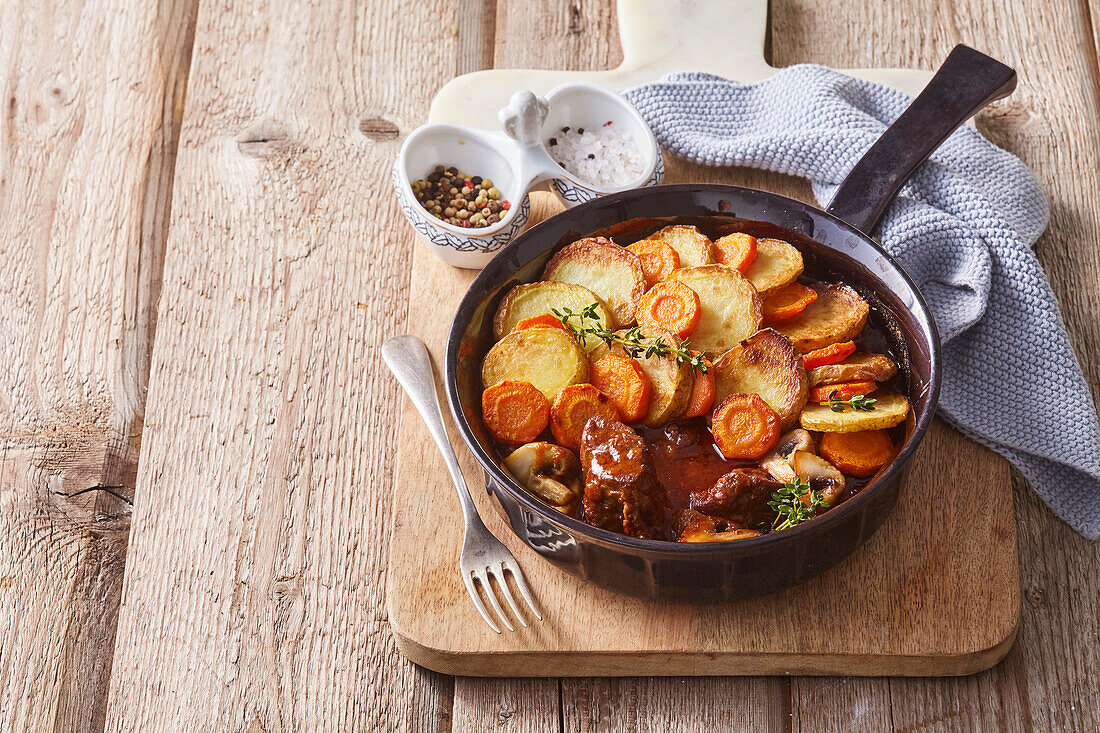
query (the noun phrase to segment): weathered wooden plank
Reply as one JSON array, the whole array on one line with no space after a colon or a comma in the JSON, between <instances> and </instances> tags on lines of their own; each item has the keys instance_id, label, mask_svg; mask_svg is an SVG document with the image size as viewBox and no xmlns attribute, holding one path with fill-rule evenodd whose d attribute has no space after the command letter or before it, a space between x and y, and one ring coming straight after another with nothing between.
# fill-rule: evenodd
<instances>
[{"instance_id":1,"label":"weathered wooden plank","mask_svg":"<svg viewBox=\"0 0 1100 733\"><path fill-rule=\"evenodd\" d=\"M1012 97L980 115L978 127L996 142L1022 157L1040 177L1052 200L1052 225L1035 249L1048 272L1095 395L1100 387L1100 287L1100 254L1094 244L1100 237L1100 195L1097 191L1100 73L1096 65L1094 23L1098 7L1068 0L1046 3L1008 3L997 0L969 0L947 8L934 0L914 0L904 3L773 3L773 48L779 65L808 61L830 64L934 66L956 42L966 42L1012 64L1020 73L1020 86ZM1094 684L1100 667L1097 621L1100 613L1100 548L1079 538L1047 510L1018 476L1014 477L1024 605L1017 645L1001 665L980 675L964 679L868 681L857 703L880 706L886 689L892 723L900 730L1092 730L1100 728L1100 689ZM851 703L830 703L831 680L795 680L796 691L822 701L830 720L851 724ZM912 18L922 19L917 34Z\"/></svg>"},{"instance_id":2,"label":"weathered wooden plank","mask_svg":"<svg viewBox=\"0 0 1100 733\"><path fill-rule=\"evenodd\" d=\"M384 339L404 329L411 236L394 237L401 216L389 190L388 172L402 136L426 114L427 102L439 82L455 73L455 4L384 2L203 3L197 20L194 57L181 138L142 456L107 721L108 730L449 729L450 680L415 669L397 655L386 627L382 596L398 387L381 366L376 349Z\"/></svg>"},{"instance_id":3,"label":"weathered wooden plank","mask_svg":"<svg viewBox=\"0 0 1100 733\"><path fill-rule=\"evenodd\" d=\"M611 68L621 61L614 4L534 2L498 2L494 8L492 34L488 34L488 23L482 23L481 47L493 50L484 56L485 66L547 68ZM559 731L562 702L558 680L518 679L480 679L457 677L455 681L454 720L456 731L504 730L519 731ZM536 221L560 210L560 205L547 193L532 194L532 220Z\"/></svg>"},{"instance_id":4,"label":"weathered wooden plank","mask_svg":"<svg viewBox=\"0 0 1100 733\"><path fill-rule=\"evenodd\" d=\"M839 678L794 678L790 681L792 692L791 706L792 710L791 730L806 731L856 730L865 731L884 731L893 730L893 724L890 718L889 685L880 679L868 678L843 677Z\"/></svg>"},{"instance_id":5,"label":"weathered wooden plank","mask_svg":"<svg viewBox=\"0 0 1100 733\"><path fill-rule=\"evenodd\" d=\"M1024 578L1026 595L1030 599L1025 615L1022 638L1026 640L1028 632L1034 634L1037 638L1030 644L1038 644L1040 648L1034 650L1032 658L1028 661L1037 663L1042 668L1036 672L1033 665L1018 664L1008 676L1009 682L1016 683L1015 687L1007 686L999 681L991 687L987 686L985 690L995 690L1000 697L984 707L991 709L999 705L1005 705L1011 710L1017 709L1028 710L1018 705L1024 698L1029 697L1037 702L1043 709L1038 712L1032 711L1027 715L1046 716L1037 718L1041 722L1047 722L1051 725L1038 727L1056 727L1054 723L1063 723L1062 727L1088 729L1090 721L1095 721L1089 710L1095 710L1094 698L1088 696L1096 692L1085 686L1089 676L1094 675L1096 667L1094 658L1071 647L1075 645L1085 644L1086 649L1095 647L1095 643L1089 644L1089 639L1095 640L1096 634L1095 624L1090 625L1090 620L1096 618L1096 598L1095 579L1097 575L1097 567L1096 550L1071 535L1038 504L1030 494L1022 493L1019 498L1021 515L1020 534L1022 555L1027 559L1030 549L1041 561L1036 560L1030 568L1025 561ZM814 36L816 46L806 41L801 48L806 50L806 60L817 60L835 63L853 63L858 59L864 63L885 64L911 63L913 59L924 61L926 66L932 65L930 59L938 59L954 37L943 46L936 45L925 49L924 35L898 33L894 34L889 43L883 44L881 37L877 44L866 44L866 35L855 32L866 26L878 28L884 34L888 32L884 28L904 28L903 17L911 17L910 11L876 5L865 12L860 11L859 24L851 23L839 8L831 7L823 8L820 19L812 11L800 16L794 21L807 37ZM1095 188L1082 186L1079 181L1086 180L1089 173L1085 171L1086 178L1082 179L1081 168L1069 165L1084 147L1085 156L1083 165L1093 161L1088 156L1088 143L1096 137L1082 136L1084 140L1068 141L1060 137L1057 142L1066 148L1061 151L1053 150L1055 142L1044 143L1043 153L1028 152L1030 147L1036 144L1032 138L1040 138L1045 134L1050 135L1049 115L1062 115L1064 111L1055 106L1049 106L1051 101L1045 98L1036 102L1036 107L1032 109L1020 109L1014 106L1016 102L1012 101L998 108L1005 111L999 115L987 116L985 121L986 129L992 131L995 137L999 134L1002 127L1006 129L1006 139L1000 141L1011 146L1018 143L1021 147L1015 151L1023 153L1025 157L1039 155L1038 161L1046 160L1045 156L1054 156L1058 158L1058 172L1045 174L1049 184L1056 185L1061 181L1061 185L1068 187L1076 186L1088 190L1075 192L1071 190L1058 191L1069 195L1070 205L1061 213L1056 209L1055 226L1061 226L1059 237L1056 241L1061 244L1063 236L1067 236L1081 247L1088 241L1095 241L1096 228L1093 212L1095 208L1087 208L1085 204L1091 205L1095 203L1089 198ZM400 686L404 683L419 690L418 695L423 695L426 699L414 702L412 710L395 711L403 702L400 698L384 696L379 705L374 704L379 701L379 697L372 697L368 703L370 713L380 713L379 720L405 720L407 726L415 730L433 720L446 722L444 710L447 706L445 683L440 686L442 690L441 694L436 694L431 684L416 674L399 671L396 675L388 670L389 661L379 661L385 657L384 646L372 647L372 649L383 649L371 658L371 662L374 666L366 676L374 677L383 680L386 685ZM959 698L958 707L946 710L950 713L955 709L966 710L966 719L973 723L982 722L992 725L997 719L994 715L987 716L980 712L975 716L972 711L977 708L967 706L966 701L974 702L982 689L969 689L969 681L928 681L926 687L920 687L921 683L913 683L912 690L897 686L897 681L887 683L899 690L898 695L904 700L893 712L900 713L899 717L914 725L934 724L935 707L944 708L944 701L953 696ZM140 613L158 620L175 616L175 620L190 620L180 628L185 629L161 645L157 638L157 624L147 621L142 633L145 644L153 649L153 653L143 657L149 662L163 666L166 662L176 658L171 655L175 652L187 652L192 649L189 645L196 642L195 629L189 627L204 624L188 614L178 613L172 609L156 608L144 608ZM663 692L659 693L641 694L640 690L648 685L673 684L673 681L645 681L618 681L618 685L626 684L627 686L600 694L593 698L596 702L575 703L572 709L567 703L562 710L583 708L588 710L619 709L620 707L637 711L646 709L642 704L649 705L655 700L661 700L662 710L665 704L677 707L676 703L671 702L665 703L666 696ZM502 683L504 687L492 687L472 693L467 697L461 696L455 707L456 711L463 711L463 722L491 719L491 715L486 716L476 713L477 710L492 711L501 709L505 706L491 704L493 700L500 698L518 701L531 700L534 687L520 688L507 686L514 683ZM1096 313L1095 302L1090 299L1095 289L1074 287L1071 292L1060 292L1066 287L1055 284L1064 302L1081 303L1079 307L1067 305L1067 314L1071 329L1080 346L1082 341L1091 346L1095 346L1094 336L1090 330L1095 326L1088 316ZM389 122L398 122L400 132L407 129L405 122L415 124L418 112L411 110L406 118L402 118L397 114L386 116L380 106L370 115L363 114L360 118L360 128L363 134L380 146L395 137ZM848 693L841 697L852 701L852 707L864 704L875 706L875 710L881 710L883 687L872 681L860 681L854 694ZM1041 244L1040 252L1049 267L1056 268L1060 266L1074 270L1067 274L1072 285L1076 276L1076 285L1092 286L1096 284L1087 279L1083 280L1078 268L1084 270L1079 263L1083 260L1056 254L1057 262L1052 262L1045 249L1055 249ZM187 301L190 306L192 300L202 297L203 285L210 285L210 280L196 282L191 276L179 280L174 284L177 302ZM164 463L161 463L157 470L166 473L169 481L158 485L169 487L167 491L179 491L179 486L188 483L189 472L198 475L197 464L191 463L186 471ZM182 316L175 312L165 317L188 318L193 323L202 318L213 319L219 312L240 306L223 299L212 306L203 306L198 309L194 309ZM254 671L258 664L243 673L233 670L232 684L237 691L248 685L249 692L263 691L264 679ZM194 691L186 691L182 694L171 685L179 680L169 680L163 689L171 691L172 697L171 708L160 720L171 720L173 715L180 715L180 705L186 705L188 701L195 702L199 701ZM828 698L826 685L830 683L837 684L835 680L820 680L823 687L819 688L801 686L805 680L798 680L795 690L797 700L809 700L818 701ZM211 715L210 721L231 720L229 716L221 717L221 710L241 706L241 701L231 702L233 693L218 694L209 705L217 709L212 712L202 713ZM375 326L379 324L392 330L395 324L399 324L402 317L400 310L403 299L397 298L391 303L380 307L397 313L387 312L377 322L373 321L368 325ZM195 493L201 494L200 500L191 500L190 508L204 507L203 501L210 502L220 497L218 492L210 488ZM151 587L155 582L151 576L156 562L164 560L163 556L152 557L146 559L146 575L143 582L144 587ZM1070 120L1073 124L1081 121L1080 114L1095 119L1094 106L1087 106L1085 110L1059 118L1059 121ZM574 27L573 16L579 14L584 18L584 13L589 11L587 5L574 4L569 11L569 21L564 27L568 29ZM385 396L387 404L392 404L393 391L387 393L384 388L378 389L376 381L372 382L368 392L371 397ZM685 704L681 718L657 713L657 718L663 721L682 724L691 710ZM1063 69L1072 51L1073 44L1065 44L1066 59L1051 57L1058 65L1051 65L1052 73ZM273 235L272 230L279 221L278 215L267 217L260 227L269 236ZM160 439L162 447L167 444L174 426L170 421L166 421L159 429L163 431ZM839 50L842 55L837 59L824 58L820 53L822 45ZM181 594L199 595L210 592L211 585L201 586L196 584ZM784 7L791 9L800 14L813 8L775 3L777 12L781 12ZM253 143L267 144L272 141L265 135L259 135L257 140L243 140L245 148L253 147ZM539 706L551 699L549 693L541 690L534 696L533 701L538 702ZM212 53L219 44L214 43L218 40L212 33L203 50ZM413 17L410 22L422 27L437 17ZM272 723L269 718L258 715L253 719L270 731ZM244 391L232 391L215 387L209 394L237 395ZM204 382L193 377L186 385L193 391L201 388ZM180 600L180 589L170 589L175 595L169 594L164 600L169 603ZM201 269L193 260L182 272L191 275ZM1087 125L1075 127L1067 121L1062 134L1068 131L1090 129ZM308 384L308 379L296 375L295 387L300 386L303 379L307 382L307 387L318 388L316 383ZM208 483L215 484L216 471L210 470L204 478ZM286 339L290 326L284 325L275 337ZM245 252L239 247L233 252L242 257L257 257L253 253ZM1060 29L1056 32L1050 31L1051 44L1064 33L1064 29ZM1061 173L1066 171L1075 174L1077 178L1067 181L1061 179ZM249 451L255 454L263 451L263 446L258 448L249 446L247 450L238 452L237 456ZM367 476L366 470L352 467L351 472L360 477ZM538 31L537 37L544 38L548 35L545 31L546 26L535 26ZM217 248L209 246L202 250L204 254L220 254ZM372 513L367 513L371 521L380 515L378 509L372 504ZM822 33L822 28L836 29L836 38L830 38L828 33ZM146 687L146 695L152 695L147 690L153 683L145 679L137 688ZM228 483L228 489L239 494L246 490ZM1056 703L1054 711L1050 709L1051 700L1062 700L1066 700L1065 706ZM200 291L200 295L192 295L185 291L193 285ZM289 720L277 719L275 725L291 727ZM520 19L527 23L537 23L537 16L530 16ZM948 16L944 23L957 22L958 14ZM234 151L228 150L225 158L234 163ZM215 214L223 216L222 224L233 218L215 210ZM1019 651L1019 647L1009 659L1005 666L1012 664ZM332 341L334 337L331 332L324 332L321 337ZM325 260L334 266L342 263L330 255L330 260ZM1055 647L1048 651L1041 648L1043 641ZM1053 54L1049 47L1044 47L1038 52L1042 54ZM379 423L367 423L373 426L390 424L381 421L385 415L379 417ZM854 28L850 35L844 35L843 29L850 26ZM290 319L297 318L295 325L301 325L302 317L300 313ZM274 245L267 244L266 254L273 254ZM158 719L151 712L146 719L155 723ZM795 46L783 46L784 41L780 39L775 45L790 49ZM439 36L432 34L431 42L439 44ZM177 454L172 457L182 462L187 457ZM261 42L252 37L249 41L254 47ZM550 27L556 27L554 23L561 25L560 19L555 17ZM181 249L187 246L187 242L177 242L177 247ZM222 243L229 234L222 232L222 238L215 241ZM260 604L254 599L250 599L252 609ZM964 11L972 14L980 12L985 8ZM272 377L282 377L278 369L273 371ZM132 681L139 673L132 669L130 676ZM153 705L152 697L146 697L143 702ZM1032 620L1031 616L1042 613L1046 616ZM359 282L363 283L363 276L353 272L352 277L360 277ZM337 371L335 378L345 376L346 372ZM253 29L254 35L262 35L262 29ZM265 695L259 694L256 697L264 700L263 705L267 704ZM174 327L179 332L183 329L183 325L177 323ZM852 720L849 718L833 717L828 720ZM787 63L792 60L779 57L778 62ZM327 700L322 696L322 704L332 704L332 700ZM246 587L251 578L246 578L240 582ZM383 42L397 43L393 38L385 38ZM1004 677L1003 667L994 672ZM763 705L760 710L772 710L771 706ZM307 640L298 639L297 644L308 644ZM226 367L229 363L223 360L218 366ZM1056 235L1049 235L1044 242L1049 242ZM114 701L118 702L120 695L116 690ZM987 31L991 34L996 33L996 26ZM300 202L294 201L294 206L301 210ZM508 11L509 5L502 8L502 15ZM242 631L238 630L238 635L247 635L248 631ZM242 675L250 681L246 683L240 681ZM986 50L998 51L991 46L985 46ZM510 40L514 44L518 42L520 36ZM378 578L376 574L370 577L372 583ZM367 346L375 345L378 340L372 340ZM217 519L226 519L228 515L222 514ZM1073 226L1083 224L1083 228L1078 230ZM351 432L355 432L356 425L350 425ZM379 450L378 445L372 445L371 450ZM1080 702L1074 706L1073 695ZM467 710L475 711L473 715L466 715ZM176 338L177 343L184 343L184 339ZM333 500L331 491L325 497ZM770 701L776 696L764 695ZM295 425L296 430L305 430L299 425ZM1065 97L1068 105L1073 97ZM207 183L211 183L214 179L202 179ZM207 287L205 295L211 295L211 291ZM286 349L284 345L278 345L278 350ZM257 502L256 495L252 494L253 503ZM240 626L246 627L248 622L240 622ZM597 719L597 715L590 715L588 719ZM882 720L881 715L869 719ZM1032 129L1020 132L1019 127ZM181 453L185 452L186 445L179 449ZM962 684L960 688L951 687L954 684ZM226 43L224 36L221 45L232 45ZM166 304L165 314L171 313ZM179 353L180 349L172 352L172 356ZM380 90L383 86L380 82L376 88ZM230 342L228 335L222 342ZM173 670L171 674L180 675L178 671ZM721 683L726 681L719 680L708 682ZM1029 623L1035 627L1029 632ZM537 708L551 710L550 706ZM210 230L219 229L211 224ZM868 57L872 53L883 55ZM176 397L187 392L181 390ZM164 404L167 411L168 403L167 398ZM218 423L224 427L231 423ZM1096 268L1092 267L1090 271L1095 274ZM948 726L950 722L943 722L941 725ZM232 140L233 134L229 133L228 139ZM283 176L293 177L282 171ZM1026 654L1031 647L1024 647ZM1011 695L1014 691L1019 694L1015 697ZM966 22L980 23L972 19ZM817 19L829 23L817 23ZM1035 159L1029 160L1035 167ZM1084 251L1083 256L1088 257L1089 253ZM1092 384L1096 384L1094 372ZM139 516L142 513L139 500ZM605 684L601 682L593 684L600 686ZM221 690L220 685L214 685L216 689ZM1067 689L1071 691L1069 695L1064 694ZM579 697L569 698L577 702ZM210 421L207 426L213 425L215 421ZM1096 353L1090 350L1081 353ZM728 694L728 690L723 689L722 693ZM583 60L586 56L580 55L579 59ZM949 721L951 717L946 717L943 721ZM1090 170L1095 170L1097 166L1093 165ZM194 192L193 196L197 197L201 195ZM376 484L389 486L388 481L383 484ZM216 521L210 524L216 528ZM244 594L246 590L241 588L240 592ZM229 100L228 96L219 101ZM928 13L920 17L930 17ZM392 73L392 65L387 71ZM216 456L214 460L224 460ZM151 545L146 550L152 552ZM307 663L299 663L308 668ZM541 44L529 44L536 47ZM369 166L363 170L372 170ZM466 681L459 681L461 686ZM213 296L220 295L214 291ZM1095 370L1091 363L1089 368ZM285 188L282 197L287 193ZM262 333L258 329L255 334ZM227 434L226 441L231 438ZM238 536L245 535L241 531ZM254 595L256 591L248 591ZM316 252L311 256L316 258ZM190 375L182 374L184 378ZM203 419L199 416L193 419ZM251 438L241 438L246 441ZM378 629L372 626L376 633ZM205 705L206 700L200 702ZM354 443L353 448L359 445ZM159 644L162 648L156 649Z\"/></svg>"},{"instance_id":6,"label":"weathered wooden plank","mask_svg":"<svg viewBox=\"0 0 1100 733\"><path fill-rule=\"evenodd\" d=\"M498 679L457 677L453 714L454 732L498 730L502 733L556 733L560 730L561 702L559 698L559 682L555 679Z\"/></svg>"},{"instance_id":7,"label":"weathered wooden plank","mask_svg":"<svg viewBox=\"0 0 1100 733\"><path fill-rule=\"evenodd\" d=\"M790 683L784 678L635 678L562 680L562 697L564 730L580 733L627 733L635 731L747 731L778 731L790 729Z\"/></svg>"},{"instance_id":8,"label":"weathered wooden plank","mask_svg":"<svg viewBox=\"0 0 1100 733\"><path fill-rule=\"evenodd\" d=\"M0 367L0 672L0 716L5 730L101 730L114 642L165 237L164 223L171 196L175 149L189 64L194 0L79 2L60 5L15 0L0 4L0 63L6 123L0 126L0 311L3 315Z\"/></svg>"}]
</instances>

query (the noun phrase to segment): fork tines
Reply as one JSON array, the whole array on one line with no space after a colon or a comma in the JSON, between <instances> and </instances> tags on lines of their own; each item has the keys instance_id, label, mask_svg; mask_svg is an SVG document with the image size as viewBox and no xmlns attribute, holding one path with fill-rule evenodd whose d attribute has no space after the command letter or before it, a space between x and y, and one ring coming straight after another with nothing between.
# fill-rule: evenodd
<instances>
[{"instance_id":1,"label":"fork tines","mask_svg":"<svg viewBox=\"0 0 1100 733\"><path fill-rule=\"evenodd\" d=\"M463 569L463 579L469 594L481 616L498 635L501 631L486 607L478 590L479 585L503 624L510 632L515 630L497 598L494 584L502 592L515 618L523 628L528 626L520 611L506 578L510 575L527 605L538 620L542 620L542 616L536 607L520 570L512 562L502 561L494 564L468 570Z\"/></svg>"}]
</instances>

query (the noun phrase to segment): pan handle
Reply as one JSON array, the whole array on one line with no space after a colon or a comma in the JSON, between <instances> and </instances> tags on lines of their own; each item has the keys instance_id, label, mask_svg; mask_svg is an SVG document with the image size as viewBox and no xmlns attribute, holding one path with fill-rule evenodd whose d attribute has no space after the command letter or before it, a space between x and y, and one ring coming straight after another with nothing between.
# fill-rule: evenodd
<instances>
[{"instance_id":1,"label":"pan handle","mask_svg":"<svg viewBox=\"0 0 1100 733\"><path fill-rule=\"evenodd\" d=\"M846 176L826 211L869 234L875 228L902 186L919 165L955 130L989 102L1006 97L1016 88L1017 78L1013 69L978 51L961 44L955 47L923 91L869 149Z\"/></svg>"}]
</instances>

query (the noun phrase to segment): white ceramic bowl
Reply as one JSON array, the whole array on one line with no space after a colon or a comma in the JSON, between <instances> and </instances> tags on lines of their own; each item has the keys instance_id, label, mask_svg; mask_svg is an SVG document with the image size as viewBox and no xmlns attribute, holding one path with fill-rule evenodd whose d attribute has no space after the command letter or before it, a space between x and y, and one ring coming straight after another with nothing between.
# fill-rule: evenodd
<instances>
[{"instance_id":1,"label":"white ceramic bowl","mask_svg":"<svg viewBox=\"0 0 1100 733\"><path fill-rule=\"evenodd\" d=\"M648 125L632 105L620 95L599 85L587 82L562 84L548 94L549 112L543 126L542 143L549 156L549 141L564 127L598 129L608 122L613 122L616 128L630 137L642 156L642 174L635 180L619 187L601 187L581 179L560 166L556 166L556 174L550 180L552 189L568 208L603 195L634 188L657 185L663 180L664 166L659 147Z\"/></svg>"},{"instance_id":2,"label":"white ceramic bowl","mask_svg":"<svg viewBox=\"0 0 1100 733\"><path fill-rule=\"evenodd\" d=\"M410 222L432 248L433 252L447 263L463 268L481 268L501 248L525 227L529 213L529 204L526 188L519 188L517 178L518 152L501 133L488 132L449 123L436 123L418 128L405 141L393 170L393 182L403 212ZM511 206L500 221L491 226L478 229L451 225L428 213L417 201L411 185L413 181L426 178L439 164L456 167L465 172L490 179L501 192L501 200L509 201Z\"/></svg>"},{"instance_id":3,"label":"white ceramic bowl","mask_svg":"<svg viewBox=\"0 0 1100 733\"><path fill-rule=\"evenodd\" d=\"M655 139L639 113L619 94L598 85L582 82L559 85L544 100L521 90L499 114L505 132L486 131L449 123L435 123L420 127L406 138L393 168L393 181L402 211L438 257L455 266L476 269L484 267L494 254L526 226L530 210L529 190L547 181L566 206L572 206L610 192L658 184L664 176L663 161ZM643 159L643 174L623 187L602 189L575 177L555 162L548 152L547 140L564 126L597 127L610 120L627 133L638 147ZM411 182L427 177L438 165L453 166L469 174L489 178L511 205L501 220L490 227L468 228L451 225L426 212L413 194Z\"/></svg>"}]
</instances>

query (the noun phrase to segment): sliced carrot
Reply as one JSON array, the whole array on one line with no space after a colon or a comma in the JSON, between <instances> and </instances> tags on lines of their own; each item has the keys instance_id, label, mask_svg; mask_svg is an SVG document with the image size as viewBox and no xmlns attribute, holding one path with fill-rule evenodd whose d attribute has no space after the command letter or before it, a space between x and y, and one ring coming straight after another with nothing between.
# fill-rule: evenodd
<instances>
[{"instance_id":1,"label":"sliced carrot","mask_svg":"<svg viewBox=\"0 0 1100 733\"><path fill-rule=\"evenodd\" d=\"M860 381L818 386L811 389L809 395L809 402L822 403L834 400L847 400L857 395L869 395L877 389L879 385L873 381Z\"/></svg>"},{"instance_id":2,"label":"sliced carrot","mask_svg":"<svg viewBox=\"0 0 1100 733\"><path fill-rule=\"evenodd\" d=\"M806 369L839 363L853 354L856 350L856 346L853 341L847 341L832 344L823 348L808 352L803 355L804 365Z\"/></svg>"},{"instance_id":3,"label":"sliced carrot","mask_svg":"<svg viewBox=\"0 0 1100 733\"><path fill-rule=\"evenodd\" d=\"M763 302L763 320L765 324L786 320L798 314L817 299L818 295L817 291L799 283L790 283L776 291Z\"/></svg>"},{"instance_id":4,"label":"sliced carrot","mask_svg":"<svg viewBox=\"0 0 1100 733\"><path fill-rule=\"evenodd\" d=\"M550 406L548 401L541 391L529 382L516 380L505 380L485 390L482 396L482 418L489 432L499 441L510 444L523 444L533 441L546 429L549 419Z\"/></svg>"},{"instance_id":5,"label":"sliced carrot","mask_svg":"<svg viewBox=\"0 0 1100 733\"><path fill-rule=\"evenodd\" d=\"M591 365L590 372L590 383L610 398L624 422L631 423L639 422L647 415L653 394L651 381L643 369L635 360L617 353L609 353Z\"/></svg>"},{"instance_id":6,"label":"sliced carrot","mask_svg":"<svg viewBox=\"0 0 1100 733\"><path fill-rule=\"evenodd\" d=\"M704 357L702 361L707 368L707 373L696 371L694 375L693 389L689 398L687 408L681 417L685 419L699 417L708 413L713 405L716 392L715 375L712 362ZM692 356L702 356L701 352L690 351Z\"/></svg>"},{"instance_id":7,"label":"sliced carrot","mask_svg":"<svg viewBox=\"0 0 1100 733\"><path fill-rule=\"evenodd\" d=\"M558 392L550 409L550 428L555 439L560 445L579 452L584 428L592 417L599 415L615 420L619 419L618 412L611 399L591 384L576 384L563 387Z\"/></svg>"},{"instance_id":8,"label":"sliced carrot","mask_svg":"<svg viewBox=\"0 0 1100 733\"><path fill-rule=\"evenodd\" d=\"M894 445L886 430L869 430L844 433L823 433L819 445L819 454L843 473L857 477L869 477L891 460L894 454Z\"/></svg>"},{"instance_id":9,"label":"sliced carrot","mask_svg":"<svg viewBox=\"0 0 1100 733\"><path fill-rule=\"evenodd\" d=\"M746 233L734 233L720 238L714 242L715 259L717 263L727 265L743 272L750 266L756 257L757 249L757 242L756 238Z\"/></svg>"},{"instance_id":10,"label":"sliced carrot","mask_svg":"<svg viewBox=\"0 0 1100 733\"><path fill-rule=\"evenodd\" d=\"M778 441L781 428L781 421L777 413L757 394L731 394L715 409L712 419L712 432L716 445L727 459L757 460L773 448Z\"/></svg>"},{"instance_id":11,"label":"sliced carrot","mask_svg":"<svg viewBox=\"0 0 1100 733\"><path fill-rule=\"evenodd\" d=\"M673 280L659 282L646 292L639 301L636 311L636 317L643 330L656 328L667 330L682 338L689 336L698 325L702 314L699 296L696 292L682 282Z\"/></svg>"},{"instance_id":12,"label":"sliced carrot","mask_svg":"<svg viewBox=\"0 0 1100 733\"><path fill-rule=\"evenodd\" d=\"M513 331L518 330L522 330L537 327L550 327L567 330L561 320L549 313L545 313L520 320L513 328Z\"/></svg>"},{"instance_id":13,"label":"sliced carrot","mask_svg":"<svg viewBox=\"0 0 1100 733\"><path fill-rule=\"evenodd\" d=\"M678 253L662 239L646 239L635 242L626 248L639 257L646 282L648 288L666 278L675 270L679 268L680 262Z\"/></svg>"}]
</instances>

